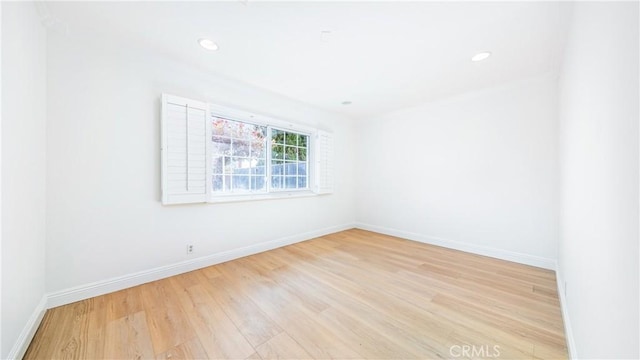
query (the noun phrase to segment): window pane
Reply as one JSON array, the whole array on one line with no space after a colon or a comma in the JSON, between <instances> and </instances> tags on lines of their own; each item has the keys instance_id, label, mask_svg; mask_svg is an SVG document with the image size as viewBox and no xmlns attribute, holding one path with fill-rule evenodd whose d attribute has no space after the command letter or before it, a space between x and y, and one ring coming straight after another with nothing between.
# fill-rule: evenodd
<instances>
[{"instance_id":1,"label":"window pane","mask_svg":"<svg viewBox=\"0 0 640 360\"><path fill-rule=\"evenodd\" d=\"M256 139L251 142L251 156L257 158L262 158L265 156L265 152L266 140L264 139Z\"/></svg>"},{"instance_id":2,"label":"window pane","mask_svg":"<svg viewBox=\"0 0 640 360\"><path fill-rule=\"evenodd\" d=\"M226 120L228 124L225 128L225 133L226 135L236 139L240 138L239 123L240 122Z\"/></svg>"},{"instance_id":3,"label":"window pane","mask_svg":"<svg viewBox=\"0 0 640 360\"><path fill-rule=\"evenodd\" d=\"M262 133L258 129L262 128L261 127L257 125L239 122L238 123L238 133L237 137L249 141L251 141L257 138Z\"/></svg>"},{"instance_id":4,"label":"window pane","mask_svg":"<svg viewBox=\"0 0 640 360\"><path fill-rule=\"evenodd\" d=\"M250 188L250 176L246 176L234 175L233 178L233 190L249 190Z\"/></svg>"},{"instance_id":5,"label":"window pane","mask_svg":"<svg viewBox=\"0 0 640 360\"><path fill-rule=\"evenodd\" d=\"M229 176L219 175L215 175L214 174L212 183L213 191L221 192L222 191L229 191L230 189L231 177Z\"/></svg>"},{"instance_id":6,"label":"window pane","mask_svg":"<svg viewBox=\"0 0 640 360\"><path fill-rule=\"evenodd\" d=\"M282 176L272 176L271 181L271 187L274 189L281 189L282 187Z\"/></svg>"},{"instance_id":7,"label":"window pane","mask_svg":"<svg viewBox=\"0 0 640 360\"><path fill-rule=\"evenodd\" d=\"M284 144L285 133L282 131L273 129L272 132L272 142L275 144Z\"/></svg>"},{"instance_id":8,"label":"window pane","mask_svg":"<svg viewBox=\"0 0 640 360\"><path fill-rule=\"evenodd\" d=\"M307 180L306 176L301 176L299 177L298 178L298 188L306 188L306 180Z\"/></svg>"},{"instance_id":9,"label":"window pane","mask_svg":"<svg viewBox=\"0 0 640 360\"><path fill-rule=\"evenodd\" d=\"M212 167L212 173L215 174L223 174L223 157L219 156L213 158Z\"/></svg>"},{"instance_id":10,"label":"window pane","mask_svg":"<svg viewBox=\"0 0 640 360\"><path fill-rule=\"evenodd\" d=\"M230 154L230 146L231 140L230 138L226 138L215 136L213 136L212 141L212 152L215 154Z\"/></svg>"},{"instance_id":11,"label":"window pane","mask_svg":"<svg viewBox=\"0 0 640 360\"><path fill-rule=\"evenodd\" d=\"M288 189L293 189L297 188L297 177L293 176L289 176L285 177L285 187Z\"/></svg>"},{"instance_id":12,"label":"window pane","mask_svg":"<svg viewBox=\"0 0 640 360\"><path fill-rule=\"evenodd\" d=\"M287 162L285 165L285 175L297 175L297 163L293 162Z\"/></svg>"},{"instance_id":13,"label":"window pane","mask_svg":"<svg viewBox=\"0 0 640 360\"><path fill-rule=\"evenodd\" d=\"M261 166L256 166L251 168L251 174L254 175L265 175L265 166L263 165Z\"/></svg>"},{"instance_id":14,"label":"window pane","mask_svg":"<svg viewBox=\"0 0 640 360\"><path fill-rule=\"evenodd\" d=\"M297 146L298 144L298 135L294 133L286 133L286 145L290 145Z\"/></svg>"},{"instance_id":15,"label":"window pane","mask_svg":"<svg viewBox=\"0 0 640 360\"><path fill-rule=\"evenodd\" d=\"M222 191L223 189L223 176L221 175L214 175L213 177L213 181L212 188L213 186L213 191Z\"/></svg>"},{"instance_id":16,"label":"window pane","mask_svg":"<svg viewBox=\"0 0 640 360\"><path fill-rule=\"evenodd\" d=\"M293 147L286 147L285 150L285 160L297 160L297 148Z\"/></svg>"},{"instance_id":17,"label":"window pane","mask_svg":"<svg viewBox=\"0 0 640 360\"><path fill-rule=\"evenodd\" d=\"M306 161L307 159L307 149L305 148L298 148L298 160L302 161Z\"/></svg>"},{"instance_id":18,"label":"window pane","mask_svg":"<svg viewBox=\"0 0 640 360\"><path fill-rule=\"evenodd\" d=\"M233 174L241 174L246 175L250 174L251 170L251 159L247 158L233 158L232 162L233 170Z\"/></svg>"},{"instance_id":19,"label":"window pane","mask_svg":"<svg viewBox=\"0 0 640 360\"><path fill-rule=\"evenodd\" d=\"M212 131L214 135L223 135L225 131L224 126L225 128L225 120L220 118L214 118L212 124Z\"/></svg>"},{"instance_id":20,"label":"window pane","mask_svg":"<svg viewBox=\"0 0 640 360\"><path fill-rule=\"evenodd\" d=\"M265 126L253 125L253 128L251 129L252 133L252 139L260 140L266 140L266 137L267 129Z\"/></svg>"},{"instance_id":21,"label":"window pane","mask_svg":"<svg viewBox=\"0 0 640 360\"><path fill-rule=\"evenodd\" d=\"M272 148L272 159L284 159L284 146L280 145L273 145Z\"/></svg>"},{"instance_id":22,"label":"window pane","mask_svg":"<svg viewBox=\"0 0 640 360\"><path fill-rule=\"evenodd\" d=\"M232 172L232 157L230 156L225 156L223 159L223 164L224 174L231 174Z\"/></svg>"},{"instance_id":23,"label":"window pane","mask_svg":"<svg viewBox=\"0 0 640 360\"><path fill-rule=\"evenodd\" d=\"M249 156L250 152L250 142L242 140L235 140L235 138L232 144L232 155L235 156Z\"/></svg>"},{"instance_id":24,"label":"window pane","mask_svg":"<svg viewBox=\"0 0 640 360\"><path fill-rule=\"evenodd\" d=\"M266 185L264 176L254 176L252 177L251 178L251 188L253 191L264 190Z\"/></svg>"},{"instance_id":25,"label":"window pane","mask_svg":"<svg viewBox=\"0 0 640 360\"><path fill-rule=\"evenodd\" d=\"M308 140L308 136L306 135L299 135L299 137L298 141L299 141L298 145L301 147L307 147Z\"/></svg>"},{"instance_id":26,"label":"window pane","mask_svg":"<svg viewBox=\"0 0 640 360\"><path fill-rule=\"evenodd\" d=\"M307 175L306 169L307 165L305 162L299 162L297 166L298 170L298 175Z\"/></svg>"},{"instance_id":27,"label":"window pane","mask_svg":"<svg viewBox=\"0 0 640 360\"><path fill-rule=\"evenodd\" d=\"M284 173L284 163L281 161L272 161L271 173L274 175L283 175Z\"/></svg>"}]
</instances>

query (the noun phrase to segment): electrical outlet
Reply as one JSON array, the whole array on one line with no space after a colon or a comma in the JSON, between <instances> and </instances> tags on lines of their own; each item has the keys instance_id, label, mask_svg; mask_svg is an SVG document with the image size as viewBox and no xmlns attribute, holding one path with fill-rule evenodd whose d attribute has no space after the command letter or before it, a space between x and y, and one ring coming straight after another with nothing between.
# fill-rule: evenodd
<instances>
[{"instance_id":1,"label":"electrical outlet","mask_svg":"<svg viewBox=\"0 0 640 360\"><path fill-rule=\"evenodd\" d=\"M194 249L193 245L192 244L188 244L187 247L187 254L189 255L193 253Z\"/></svg>"}]
</instances>

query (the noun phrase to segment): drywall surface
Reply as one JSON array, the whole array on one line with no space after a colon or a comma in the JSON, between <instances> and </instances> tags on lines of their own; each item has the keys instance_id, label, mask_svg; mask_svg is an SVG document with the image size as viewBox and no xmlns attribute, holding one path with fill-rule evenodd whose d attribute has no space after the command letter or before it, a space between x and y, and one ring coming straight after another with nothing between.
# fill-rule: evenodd
<instances>
[{"instance_id":1,"label":"drywall surface","mask_svg":"<svg viewBox=\"0 0 640 360\"><path fill-rule=\"evenodd\" d=\"M555 264L558 232L557 215L557 82L551 75L513 82L500 86L382 115L363 126L359 131L357 179L357 220L361 227L442 245L552 268Z\"/></svg>"},{"instance_id":2,"label":"drywall surface","mask_svg":"<svg viewBox=\"0 0 640 360\"><path fill-rule=\"evenodd\" d=\"M45 259L46 141L46 33L40 22L34 3L2 2L2 9L2 169L2 309L2 352L0 358L15 356L16 346L30 330L28 324L37 312L45 293Z\"/></svg>"},{"instance_id":3,"label":"drywall surface","mask_svg":"<svg viewBox=\"0 0 640 360\"><path fill-rule=\"evenodd\" d=\"M91 40L70 30L69 35L51 35L48 44L48 104L49 110L47 236L47 291L53 292L125 275L300 234L353 223L354 206L351 144L353 140L353 128L349 119L309 107L284 97L203 72L189 64L177 63L162 55L139 51L105 39ZM336 146L336 181L334 194L302 198L232 203L163 206L160 202L160 102L162 92L235 107L334 132ZM194 254L186 255L186 244L194 244ZM204 50L202 56L214 56Z\"/></svg>"},{"instance_id":4,"label":"drywall surface","mask_svg":"<svg viewBox=\"0 0 640 360\"><path fill-rule=\"evenodd\" d=\"M639 358L638 308L639 304L638 229L638 153L639 90L638 3L593 3L579 2L574 4L574 10L560 82L560 95L561 213L561 235L559 243L559 275L566 284L565 300L575 345L574 356L581 358Z\"/></svg>"}]
</instances>

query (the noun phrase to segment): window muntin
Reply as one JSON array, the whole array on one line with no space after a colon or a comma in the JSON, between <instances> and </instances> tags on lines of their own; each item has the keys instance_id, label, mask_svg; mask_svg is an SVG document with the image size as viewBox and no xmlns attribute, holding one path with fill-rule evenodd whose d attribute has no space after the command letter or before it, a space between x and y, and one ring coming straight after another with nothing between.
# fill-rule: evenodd
<instances>
[{"instance_id":1,"label":"window muntin","mask_svg":"<svg viewBox=\"0 0 640 360\"><path fill-rule=\"evenodd\" d=\"M213 196L250 194L287 191L304 190L309 190L309 178L308 174L309 162L308 156L309 150L309 135L299 132L228 119L213 115L212 120L212 184L211 182Z\"/></svg>"}]
</instances>

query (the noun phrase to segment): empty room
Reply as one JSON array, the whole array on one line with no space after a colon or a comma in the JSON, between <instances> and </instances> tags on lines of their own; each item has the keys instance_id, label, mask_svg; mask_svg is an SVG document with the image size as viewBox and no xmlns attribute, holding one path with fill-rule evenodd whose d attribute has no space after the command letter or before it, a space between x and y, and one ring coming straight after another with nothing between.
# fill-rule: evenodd
<instances>
[{"instance_id":1,"label":"empty room","mask_svg":"<svg viewBox=\"0 0 640 360\"><path fill-rule=\"evenodd\" d=\"M490 2L268 1L4 1L0 2L0 359L640 359L639 305L640 161L639 2L521 1Z\"/></svg>"}]
</instances>

